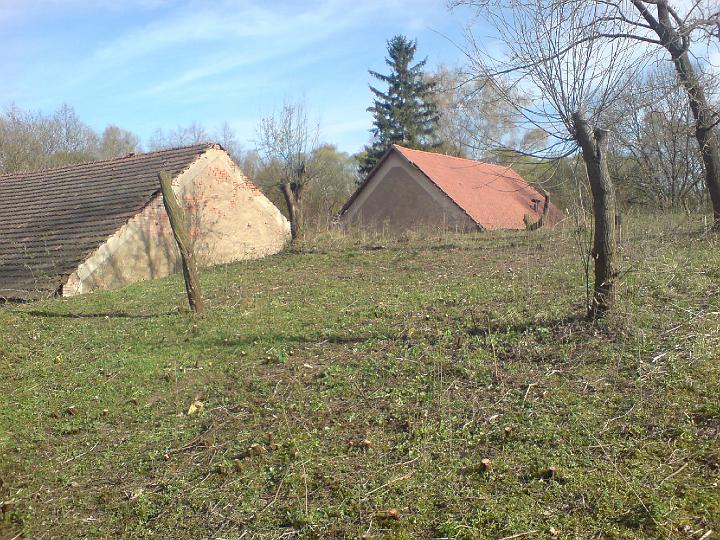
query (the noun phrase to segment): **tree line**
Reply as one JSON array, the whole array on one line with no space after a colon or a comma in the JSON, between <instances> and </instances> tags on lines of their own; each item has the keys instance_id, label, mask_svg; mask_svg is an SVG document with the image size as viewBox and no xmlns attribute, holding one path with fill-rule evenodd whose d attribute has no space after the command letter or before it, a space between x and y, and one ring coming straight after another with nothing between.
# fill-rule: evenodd
<instances>
[{"instance_id":1,"label":"tree line","mask_svg":"<svg viewBox=\"0 0 720 540\"><path fill-rule=\"evenodd\" d=\"M138 136L113 124L97 134L66 104L50 115L9 106L0 115L0 172L40 169L98 159L110 159L136 152L189 145L211 140L220 143L278 206L287 210L288 199L297 217L311 227L328 225L349 195L391 144L511 165L530 181L545 186L559 206L572 207L578 196L576 153L547 151L562 140L544 118L525 118L533 101L532 90L517 88L486 65L478 65L479 51L469 46L474 62L461 68L442 65L428 71L425 60L415 61L417 42L399 34L388 41L387 74L370 71L370 77L383 83L382 88L371 86L373 123L369 143L356 155L339 152L333 144L319 140L319 125L310 121L303 101L287 100L275 111L259 119L253 146L246 150L228 122L210 130L198 122L169 129L156 129L143 149ZM671 65L648 66L627 76L608 111L614 114L607 156L608 168L615 181L619 207L696 211L706 203L709 192L705 186L703 155L695 137L696 123L684 89ZM709 106L717 110L718 82L706 76L704 80Z\"/></svg>"}]
</instances>

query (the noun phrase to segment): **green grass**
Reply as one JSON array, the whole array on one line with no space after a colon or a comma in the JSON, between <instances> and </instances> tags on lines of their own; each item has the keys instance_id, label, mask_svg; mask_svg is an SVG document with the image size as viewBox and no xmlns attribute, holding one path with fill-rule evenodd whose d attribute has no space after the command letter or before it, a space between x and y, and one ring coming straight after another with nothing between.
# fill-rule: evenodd
<instances>
[{"instance_id":1,"label":"green grass","mask_svg":"<svg viewBox=\"0 0 720 540\"><path fill-rule=\"evenodd\" d=\"M720 263L718 238L702 234L699 224L634 221L623 242L623 273L615 311L598 325L584 321L585 281L572 230L466 235L410 235L397 240L327 236L280 255L208 270L201 275L208 308L205 318L193 319L186 311L180 276L76 298L0 307L0 501L12 502L0 516L0 538L499 538L526 533L521 538L699 538L709 530L720 531ZM197 414L186 414L194 400L205 405ZM489 472L482 469L483 458L493 460Z\"/></svg>"}]
</instances>

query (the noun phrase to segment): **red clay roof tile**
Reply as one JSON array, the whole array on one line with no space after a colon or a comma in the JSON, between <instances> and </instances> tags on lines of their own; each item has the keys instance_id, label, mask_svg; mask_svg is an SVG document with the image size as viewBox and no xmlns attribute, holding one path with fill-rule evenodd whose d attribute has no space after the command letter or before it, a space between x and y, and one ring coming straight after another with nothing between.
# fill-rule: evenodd
<instances>
[{"instance_id":1,"label":"red clay roof tile","mask_svg":"<svg viewBox=\"0 0 720 540\"><path fill-rule=\"evenodd\" d=\"M477 223L486 229L525 229L523 218L528 213L534 222L541 217L544 197L509 167L407 148L397 145L392 145L395 149L445 193ZM549 213L551 222L559 215L559 211L551 204Z\"/></svg>"}]
</instances>

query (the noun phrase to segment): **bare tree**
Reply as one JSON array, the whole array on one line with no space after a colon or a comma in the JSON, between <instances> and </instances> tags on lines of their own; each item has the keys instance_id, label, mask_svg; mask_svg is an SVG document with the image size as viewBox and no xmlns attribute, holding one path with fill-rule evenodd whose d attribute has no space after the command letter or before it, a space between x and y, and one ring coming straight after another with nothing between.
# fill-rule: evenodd
<instances>
[{"instance_id":1,"label":"bare tree","mask_svg":"<svg viewBox=\"0 0 720 540\"><path fill-rule=\"evenodd\" d=\"M204 303L197 272L197 265L195 255L186 221L185 213L172 188L172 177L167 171L161 171L158 176L160 181L163 203L167 213L172 232L180 253L184 279L189 305L195 315L200 315L204 310Z\"/></svg>"},{"instance_id":2,"label":"bare tree","mask_svg":"<svg viewBox=\"0 0 720 540\"><path fill-rule=\"evenodd\" d=\"M243 150L242 146L237 139L236 133L227 121L225 121L216 129L213 136L213 140L219 143L230 155L239 164L243 159Z\"/></svg>"},{"instance_id":3,"label":"bare tree","mask_svg":"<svg viewBox=\"0 0 720 540\"><path fill-rule=\"evenodd\" d=\"M138 152L140 148L139 138L134 134L115 125L110 125L105 128L100 139L98 153L98 159L110 159L122 157L132 153Z\"/></svg>"},{"instance_id":4,"label":"bare tree","mask_svg":"<svg viewBox=\"0 0 720 540\"><path fill-rule=\"evenodd\" d=\"M51 118L41 114L24 111L15 106L9 106L0 117L0 172L5 173L42 168L48 166L48 158L53 152L55 148L52 122Z\"/></svg>"},{"instance_id":5,"label":"bare tree","mask_svg":"<svg viewBox=\"0 0 720 540\"><path fill-rule=\"evenodd\" d=\"M554 0L461 0L454 3L475 6L493 24L504 49L504 56L498 60L490 58L471 35L468 54L477 77L489 81L504 79L504 84L495 87L515 109L528 129L540 130L546 134L548 143L544 149L533 152L545 158L569 156L579 150L583 158L593 199L594 233L592 253L594 261L594 290L588 306L588 317L595 318L602 316L613 305L615 281L617 277L614 186L608 170L607 161L611 105L622 91L628 70L633 70L635 61L627 52L627 44L620 38L609 40L596 39L598 30L592 23L607 16L610 9L602 2ZM521 102L503 88L522 88L528 95L528 102ZM605 29L619 23L608 19Z\"/></svg>"},{"instance_id":6,"label":"bare tree","mask_svg":"<svg viewBox=\"0 0 720 540\"><path fill-rule=\"evenodd\" d=\"M61 154L81 156L81 159L86 160L90 154L95 153L98 143L98 139L97 135L91 128L81 121L73 108L67 104L63 104L53 115L55 146L54 153Z\"/></svg>"},{"instance_id":7,"label":"bare tree","mask_svg":"<svg viewBox=\"0 0 720 540\"><path fill-rule=\"evenodd\" d=\"M622 17L635 28L635 39L660 45L669 53L679 78L686 90L695 122L695 134L702 155L705 171L705 180L712 204L714 217L714 228L720 231L720 143L718 139L717 126L720 121L719 113L709 105L702 79L690 58L690 49L694 33L720 24L720 17L716 3L699 0L692 2L689 10L682 15L666 0L632 0L632 4L641 18L633 18L626 14L625 2L617 1L613 2L617 17ZM657 39L649 39L646 34L647 29L657 34Z\"/></svg>"},{"instance_id":8,"label":"bare tree","mask_svg":"<svg viewBox=\"0 0 720 540\"><path fill-rule=\"evenodd\" d=\"M62 105L54 114L50 115L40 112L25 111L15 106L8 107L0 115L0 172L12 172L62 166L89 161L98 157L99 137L90 127L81 121L70 105Z\"/></svg>"},{"instance_id":9,"label":"bare tree","mask_svg":"<svg viewBox=\"0 0 720 540\"><path fill-rule=\"evenodd\" d=\"M179 126L166 132L160 128L156 130L151 136L148 142L148 146L151 151L159 150L169 148L174 148L193 145L208 142L210 138L204 126L198 122L194 122L187 126Z\"/></svg>"},{"instance_id":10,"label":"bare tree","mask_svg":"<svg viewBox=\"0 0 720 540\"><path fill-rule=\"evenodd\" d=\"M660 69L642 75L617 104L619 122L614 126L617 136L613 142L613 156L611 162L611 171L615 171L618 179L622 179L622 189L629 203L647 204L664 209L688 208L691 201L699 202L704 194L702 157L694 137L694 121L684 88L679 84L674 69Z\"/></svg>"},{"instance_id":11,"label":"bare tree","mask_svg":"<svg viewBox=\"0 0 720 540\"><path fill-rule=\"evenodd\" d=\"M714 43L713 36L719 35L720 17L717 0L695 0L683 3L688 7L682 10L668 0L604 0L593 2L582 0L556 0L554 4L580 4L589 7L595 6L596 15L584 23L595 28L580 38L585 41L603 40L632 41L645 47L635 47L637 55L650 56L651 47L660 47L668 53L680 80L687 94L695 123L695 134L702 156L705 182L712 204L715 230L720 230L720 143L718 134L719 114L708 99L703 75L691 58L691 46L701 40ZM474 5L505 4L487 0L457 0L450 5ZM510 0L511 9L524 4L523 0ZM564 51L545 51L554 55Z\"/></svg>"},{"instance_id":12,"label":"bare tree","mask_svg":"<svg viewBox=\"0 0 720 540\"><path fill-rule=\"evenodd\" d=\"M513 141L519 134L515 128L517 113L504 97L508 94L515 94L515 101L519 103L522 99L516 89L506 89L500 92L496 89L503 82L485 80L476 73L465 73L461 68L452 68L442 65L426 77L433 82L434 91L432 97L438 109L439 115L437 138L443 142L439 150L455 156L482 159L488 159L488 152L499 147L514 147Z\"/></svg>"},{"instance_id":13,"label":"bare tree","mask_svg":"<svg viewBox=\"0 0 720 540\"><path fill-rule=\"evenodd\" d=\"M308 166L311 155L318 146L319 125L310 125L304 103L285 101L280 110L261 118L257 128L257 141L258 151L265 166L273 168L279 181L279 188L285 200L291 225L292 239L295 240L303 234L304 214L303 196L308 183L312 181L314 176Z\"/></svg>"}]
</instances>

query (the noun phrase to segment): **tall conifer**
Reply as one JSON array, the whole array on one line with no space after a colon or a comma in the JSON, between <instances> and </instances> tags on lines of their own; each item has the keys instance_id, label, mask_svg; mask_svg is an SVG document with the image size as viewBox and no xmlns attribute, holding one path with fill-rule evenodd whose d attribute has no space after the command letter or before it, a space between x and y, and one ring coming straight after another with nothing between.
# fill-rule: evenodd
<instances>
[{"instance_id":1,"label":"tall conifer","mask_svg":"<svg viewBox=\"0 0 720 540\"><path fill-rule=\"evenodd\" d=\"M369 69L370 76L388 85L385 92L370 85L370 89L375 97L373 105L367 109L374 117L372 133L373 137L372 144L365 147L360 166L360 172L364 175L371 171L385 151L393 144L397 144L416 149L426 149L434 147L440 143L435 136L439 115L437 107L431 97L435 84L425 79L423 71L426 59L412 65L417 45L416 40L412 41L401 35L396 35L387 42L388 56L385 61L391 69L390 75L384 75Z\"/></svg>"}]
</instances>

